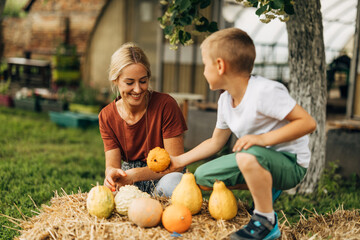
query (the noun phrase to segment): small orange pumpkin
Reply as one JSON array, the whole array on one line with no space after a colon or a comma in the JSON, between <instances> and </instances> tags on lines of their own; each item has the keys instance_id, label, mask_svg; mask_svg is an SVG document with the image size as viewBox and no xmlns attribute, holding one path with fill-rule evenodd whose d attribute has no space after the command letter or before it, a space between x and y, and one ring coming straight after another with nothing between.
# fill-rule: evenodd
<instances>
[{"instance_id":1,"label":"small orange pumpkin","mask_svg":"<svg viewBox=\"0 0 360 240\"><path fill-rule=\"evenodd\" d=\"M155 172L161 172L163 171L169 166L170 162L170 156L168 152L164 149L159 147L154 147L149 153L147 157L147 164L150 169Z\"/></svg>"},{"instance_id":2,"label":"small orange pumpkin","mask_svg":"<svg viewBox=\"0 0 360 240\"><path fill-rule=\"evenodd\" d=\"M189 209L183 205L179 204L173 204L167 207L166 207L163 213L162 218L162 223L166 230L170 231L168 232L173 232L182 233L188 230L189 229L192 222L192 215Z\"/></svg>"},{"instance_id":3,"label":"small orange pumpkin","mask_svg":"<svg viewBox=\"0 0 360 240\"><path fill-rule=\"evenodd\" d=\"M129 220L141 227L152 227L156 226L160 223L163 211L163 209L161 203L157 200L149 198L139 198L132 200L132 201L129 206L128 210L128 214Z\"/></svg>"}]
</instances>

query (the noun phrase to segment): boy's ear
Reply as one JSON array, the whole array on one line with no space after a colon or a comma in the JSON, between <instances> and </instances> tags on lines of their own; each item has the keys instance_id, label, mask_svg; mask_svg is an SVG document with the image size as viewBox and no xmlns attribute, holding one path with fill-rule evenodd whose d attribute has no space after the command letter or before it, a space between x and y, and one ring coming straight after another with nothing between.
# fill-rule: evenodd
<instances>
[{"instance_id":1,"label":"boy's ear","mask_svg":"<svg viewBox=\"0 0 360 240\"><path fill-rule=\"evenodd\" d=\"M225 69L226 65L224 59L220 58L217 58L216 61L218 73L219 75L223 75L225 73Z\"/></svg>"}]
</instances>

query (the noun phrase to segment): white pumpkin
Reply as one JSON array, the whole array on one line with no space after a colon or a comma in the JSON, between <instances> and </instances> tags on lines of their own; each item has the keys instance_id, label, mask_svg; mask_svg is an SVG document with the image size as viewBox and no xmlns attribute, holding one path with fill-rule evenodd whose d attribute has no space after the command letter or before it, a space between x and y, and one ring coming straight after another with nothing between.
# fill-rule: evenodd
<instances>
[{"instance_id":1,"label":"white pumpkin","mask_svg":"<svg viewBox=\"0 0 360 240\"><path fill-rule=\"evenodd\" d=\"M145 192L143 192L137 187L133 185L126 185L121 187L115 197L115 207L117 212L122 215L127 215L129 205L134 199L143 197L147 198L151 198L149 194Z\"/></svg>"},{"instance_id":2,"label":"white pumpkin","mask_svg":"<svg viewBox=\"0 0 360 240\"><path fill-rule=\"evenodd\" d=\"M114 201L114 197L110 189L105 186L96 186L92 188L88 194L86 203L87 205L87 210L90 215L95 216L99 218L108 218L111 214L114 209L115 205Z\"/></svg>"}]
</instances>

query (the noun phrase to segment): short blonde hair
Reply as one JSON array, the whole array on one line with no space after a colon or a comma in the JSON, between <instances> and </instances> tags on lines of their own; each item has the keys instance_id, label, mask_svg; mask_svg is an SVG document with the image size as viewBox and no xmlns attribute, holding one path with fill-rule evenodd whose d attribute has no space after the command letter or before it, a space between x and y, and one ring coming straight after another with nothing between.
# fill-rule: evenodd
<instances>
[{"instance_id":1,"label":"short blonde hair","mask_svg":"<svg viewBox=\"0 0 360 240\"><path fill-rule=\"evenodd\" d=\"M123 44L119 49L115 51L111 58L111 61L109 71L109 80L112 81L116 81L121 74L121 71L127 66L137 63L142 64L145 68L149 78L151 75L150 64L147 57L144 52L140 47L136 46L136 44L131 42L130 42Z\"/></svg>"},{"instance_id":2,"label":"short blonde hair","mask_svg":"<svg viewBox=\"0 0 360 240\"><path fill-rule=\"evenodd\" d=\"M255 47L253 41L247 33L237 28L226 28L213 33L208 37L204 40L200 47L203 51L207 51L210 57L214 62L217 58L221 58L229 64L232 71L239 73L247 73L251 74L254 64L256 56L256 52Z\"/></svg>"}]
</instances>

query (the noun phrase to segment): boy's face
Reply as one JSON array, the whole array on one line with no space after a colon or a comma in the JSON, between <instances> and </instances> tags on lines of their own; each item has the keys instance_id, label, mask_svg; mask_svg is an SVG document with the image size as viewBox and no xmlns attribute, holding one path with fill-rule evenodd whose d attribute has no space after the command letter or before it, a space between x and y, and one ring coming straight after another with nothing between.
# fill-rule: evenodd
<instances>
[{"instance_id":1,"label":"boy's face","mask_svg":"<svg viewBox=\"0 0 360 240\"><path fill-rule=\"evenodd\" d=\"M204 49L201 49L202 55L202 60L204 64L204 71L203 73L209 85L210 90L215 90L220 89L222 88L218 85L221 84L221 83L217 68L217 65L210 56L209 57L208 51L206 48L202 48Z\"/></svg>"}]
</instances>

